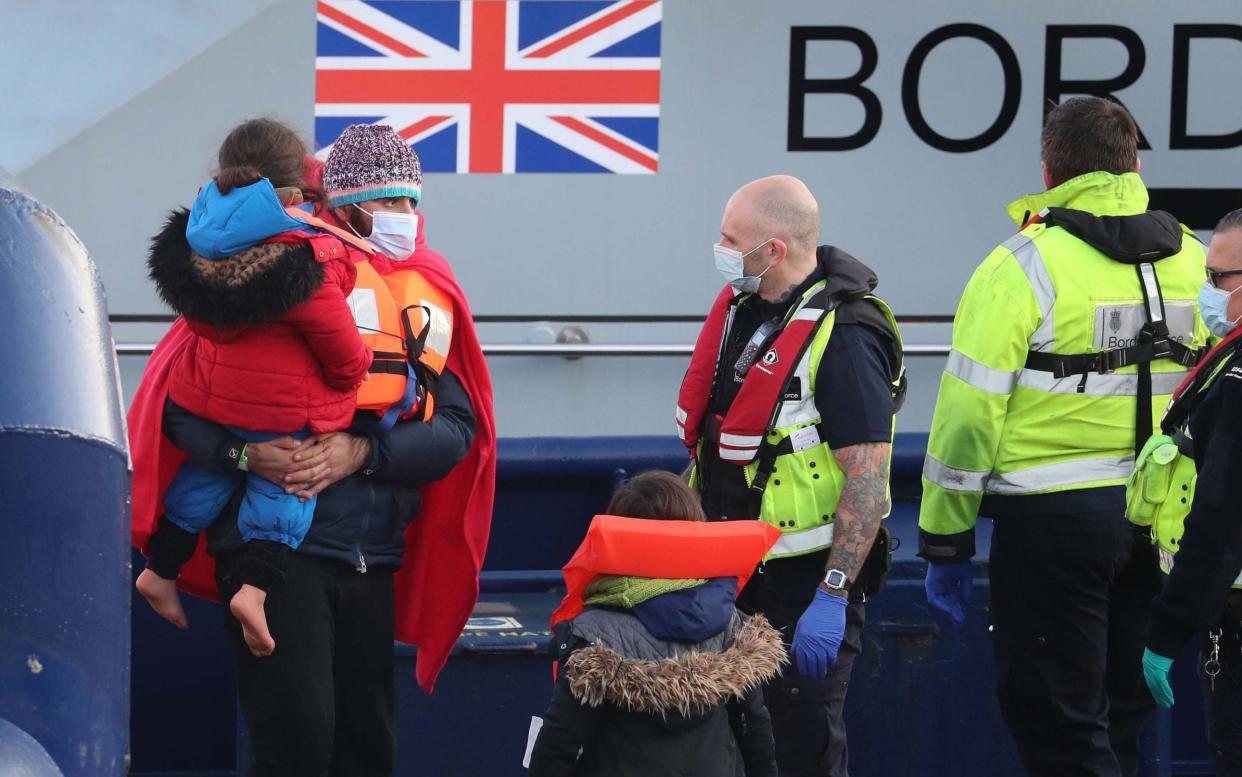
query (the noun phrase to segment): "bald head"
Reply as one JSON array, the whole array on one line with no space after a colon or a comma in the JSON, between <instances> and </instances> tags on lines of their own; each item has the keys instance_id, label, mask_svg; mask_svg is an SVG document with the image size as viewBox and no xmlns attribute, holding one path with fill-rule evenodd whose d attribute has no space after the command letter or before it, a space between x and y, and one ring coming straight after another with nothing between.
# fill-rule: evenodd
<instances>
[{"instance_id":1,"label":"bald head","mask_svg":"<svg viewBox=\"0 0 1242 777\"><path fill-rule=\"evenodd\" d=\"M806 185L794 176L778 175L755 180L738 189L726 203L721 225L721 245L745 254L743 266L746 274L752 276L763 275L758 294L765 299L779 299L814 270L820 223L818 204Z\"/></svg>"},{"instance_id":2,"label":"bald head","mask_svg":"<svg viewBox=\"0 0 1242 777\"><path fill-rule=\"evenodd\" d=\"M785 174L758 179L743 186L735 192L726 206L726 213L733 211L740 224L766 236L761 239L774 238L787 243L791 254L804 254L813 252L818 242L820 221L818 204L807 186L799 179Z\"/></svg>"}]
</instances>

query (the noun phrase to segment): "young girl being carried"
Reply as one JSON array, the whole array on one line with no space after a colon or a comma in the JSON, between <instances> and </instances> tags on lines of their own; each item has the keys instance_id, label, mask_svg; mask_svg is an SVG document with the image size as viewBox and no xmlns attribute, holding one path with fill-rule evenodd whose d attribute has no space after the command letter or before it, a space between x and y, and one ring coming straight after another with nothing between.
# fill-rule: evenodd
<instances>
[{"instance_id":1,"label":"young girl being carried","mask_svg":"<svg viewBox=\"0 0 1242 777\"><path fill-rule=\"evenodd\" d=\"M347 429L355 415L357 391L374 357L359 335L347 298L356 279L355 261L363 258L352 236L310 226L285 209L299 206L310 216L319 194L301 189L308 149L293 130L268 118L246 121L230 133L219 150L219 173L201 189L191 209L174 211L152 245L148 268L161 298L186 320L196 335L172 368L169 378L169 400L189 412L230 428L238 438L224 457L234 467L226 471L183 462L164 497L164 513L150 541L148 564L135 585L158 613L182 629L187 627L175 580L197 546L199 534L219 516L246 477L238 525L246 543L242 587L228 605L242 625L246 644L255 655L268 655L276 648L263 611L267 593L283 579L288 554L305 536L315 508L316 498L303 499L247 471L246 444L292 435L295 439Z\"/></svg>"}]
</instances>

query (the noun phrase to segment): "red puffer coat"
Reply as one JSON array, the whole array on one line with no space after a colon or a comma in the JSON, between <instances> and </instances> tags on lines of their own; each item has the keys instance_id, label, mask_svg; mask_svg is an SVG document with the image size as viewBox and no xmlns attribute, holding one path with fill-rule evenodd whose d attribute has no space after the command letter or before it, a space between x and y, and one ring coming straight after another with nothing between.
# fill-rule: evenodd
<instances>
[{"instance_id":1,"label":"red puffer coat","mask_svg":"<svg viewBox=\"0 0 1242 777\"><path fill-rule=\"evenodd\" d=\"M163 231L154 238L148 265L161 297L188 322L197 335L172 367L169 378L169 397L188 411L220 424L259 432L290 433L308 428L316 434L346 429L355 412L357 390L371 364L373 353L361 342L347 298L356 280L355 251L333 235L315 234L305 237L283 234L222 259L210 260L194 254L185 238L188 210L171 213Z\"/></svg>"}]
</instances>

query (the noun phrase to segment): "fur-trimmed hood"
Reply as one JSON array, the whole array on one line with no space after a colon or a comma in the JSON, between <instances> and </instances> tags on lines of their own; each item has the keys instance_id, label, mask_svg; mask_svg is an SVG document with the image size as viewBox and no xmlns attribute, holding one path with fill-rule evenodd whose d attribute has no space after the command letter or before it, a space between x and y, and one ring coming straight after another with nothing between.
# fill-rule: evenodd
<instances>
[{"instance_id":1,"label":"fur-trimmed hood","mask_svg":"<svg viewBox=\"0 0 1242 777\"><path fill-rule=\"evenodd\" d=\"M718 705L743 696L751 689L776 677L789 659L778 633L764 617L756 615L742 620L731 644L721 652L693 650L659 660L625 658L600 640L573 653L566 662L564 669L573 696L586 705L594 708L607 703L630 712L667 716L674 711L688 717L702 714Z\"/></svg>"},{"instance_id":2,"label":"fur-trimmed hood","mask_svg":"<svg viewBox=\"0 0 1242 777\"><path fill-rule=\"evenodd\" d=\"M324 282L325 272L308 243L259 243L226 258L211 260L195 254L186 238L190 210L180 209L170 213L162 230L153 238L148 261L149 274L162 300L177 313L192 321L223 329L270 323L309 299Z\"/></svg>"}]
</instances>

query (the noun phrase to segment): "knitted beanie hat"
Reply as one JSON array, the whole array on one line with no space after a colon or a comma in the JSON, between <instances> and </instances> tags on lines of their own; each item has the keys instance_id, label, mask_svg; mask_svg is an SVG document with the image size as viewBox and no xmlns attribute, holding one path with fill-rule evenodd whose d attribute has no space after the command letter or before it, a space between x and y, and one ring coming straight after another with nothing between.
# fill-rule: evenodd
<instances>
[{"instance_id":1,"label":"knitted beanie hat","mask_svg":"<svg viewBox=\"0 0 1242 777\"><path fill-rule=\"evenodd\" d=\"M422 176L419 159L410 146L387 125L354 124L346 128L334 144L323 168L323 186L332 206L337 207L368 200L407 196L417 205L421 197Z\"/></svg>"}]
</instances>

